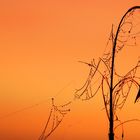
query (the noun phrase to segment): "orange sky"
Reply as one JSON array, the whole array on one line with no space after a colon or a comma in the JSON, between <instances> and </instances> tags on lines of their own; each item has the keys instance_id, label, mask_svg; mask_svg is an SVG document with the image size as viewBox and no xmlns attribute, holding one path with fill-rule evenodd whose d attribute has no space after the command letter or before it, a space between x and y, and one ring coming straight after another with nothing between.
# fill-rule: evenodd
<instances>
[{"instance_id":1,"label":"orange sky","mask_svg":"<svg viewBox=\"0 0 140 140\"><path fill-rule=\"evenodd\" d=\"M129 1L127 0L101 0L73 0L69 1L65 0L44 0L40 1L34 0L26 0L22 1L16 0L5 0L0 2L0 80L0 90L1 94L0 101L0 116L3 116L7 114L35 104L54 96L57 103L62 104L68 101L73 97L74 89L79 88L86 78L89 70L85 65L78 63L79 60L90 62L91 58L97 58L101 56L105 47L111 28L112 23L117 25L121 17L128 8L140 4L138 0ZM105 112L102 111L103 103L101 96L99 95L87 103L79 101L72 104L72 110L66 117L59 128L55 131L53 135L48 138L50 140L94 140L107 140L108 134L108 124ZM33 108L3 119L0 119L0 139L5 140L34 140L38 138L42 130L47 119L49 110L51 105L50 100L47 102ZM129 103L121 114L122 120L125 120L135 118L140 118L139 103L134 106L132 100L129 99ZM140 139L139 132L140 128L140 124L133 122L125 126L125 135L127 140ZM130 63L133 64L139 55L140 47L135 47L135 49L130 48L129 53L132 59ZM126 61L122 62L118 64L125 71L127 67L123 67ZM124 53L121 58L130 59ZM62 89L61 94L56 94ZM134 99L133 94L132 97Z\"/></svg>"}]
</instances>

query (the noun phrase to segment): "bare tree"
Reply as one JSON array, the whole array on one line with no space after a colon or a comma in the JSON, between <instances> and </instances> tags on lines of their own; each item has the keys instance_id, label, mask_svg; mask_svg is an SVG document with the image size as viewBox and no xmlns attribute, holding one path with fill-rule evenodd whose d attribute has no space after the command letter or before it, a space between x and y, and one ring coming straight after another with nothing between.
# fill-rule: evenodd
<instances>
[{"instance_id":1,"label":"bare tree","mask_svg":"<svg viewBox=\"0 0 140 140\"><path fill-rule=\"evenodd\" d=\"M140 96L140 60L138 60L134 67L127 72L126 74L122 75L116 70L115 65L115 58L120 51L125 47L134 46L138 46L138 40L140 36L140 6L134 6L127 11L121 19L115 33L114 34L115 30L113 25L112 27L109 39L107 46L111 43L111 47L107 48L106 49L103 54L99 59L98 61L93 60L89 63L81 61L80 62L85 64L90 67L90 71L86 80L84 84L81 88L76 90L74 96L76 99L80 99L84 101L89 100L95 96L99 91L101 91L103 99L104 104L104 108L109 122L109 140L114 140L114 133L116 129L117 128L121 126L122 128L122 140L124 137L124 133L123 124L132 121L139 121L136 119L128 120L122 123L118 115L118 110L122 109L128 98L128 96L132 90L130 89L134 88L134 86L138 89L138 93L134 102L138 101L138 100ZM61 106L56 106L54 103L54 99L52 99L52 106L48 120L42 133L40 137L39 136L39 140L46 140L59 125L62 121L64 117L70 110L69 109L65 109L63 108L72 103L72 101L68 102L68 103ZM116 122L120 123L116 125L113 124L116 124ZM47 130L48 126L50 128Z\"/></svg>"},{"instance_id":2,"label":"bare tree","mask_svg":"<svg viewBox=\"0 0 140 140\"><path fill-rule=\"evenodd\" d=\"M124 75L121 75L116 71L115 66L115 58L117 55L124 47L129 46L137 46L137 40L140 34L140 6L134 6L127 11L121 19L118 26L115 35L114 32L114 26L112 26L112 28L111 33L109 38L109 42L111 42L112 48L104 52L103 56L102 56L96 64L95 60L94 60L89 63L84 62L80 61L81 62L88 65L90 69L89 75L85 83L82 88L78 89L75 94L75 97L84 100L88 100L95 96L101 88L105 108L106 112L109 122L109 140L114 140L114 133L115 129L119 126L123 126L123 124L133 120L129 120L127 121L122 123L119 118L117 114L118 109L122 109L127 99L133 85L135 85L138 89L138 93L136 97L135 102L137 101L140 96L140 76L138 76L138 71L140 67L140 61L139 59L135 66ZM95 91L95 86L93 86L95 79L98 79L98 85ZM120 125L114 127L114 122L117 122L116 121L120 122ZM123 130L122 128L122 138L124 137ZM96 76L99 75L99 78Z\"/></svg>"}]
</instances>

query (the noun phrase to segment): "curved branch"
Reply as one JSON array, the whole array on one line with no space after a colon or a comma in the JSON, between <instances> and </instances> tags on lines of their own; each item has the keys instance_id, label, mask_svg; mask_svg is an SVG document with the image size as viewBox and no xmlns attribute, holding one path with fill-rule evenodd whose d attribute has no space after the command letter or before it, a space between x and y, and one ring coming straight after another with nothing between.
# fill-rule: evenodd
<instances>
[{"instance_id":1,"label":"curved branch","mask_svg":"<svg viewBox=\"0 0 140 140\"><path fill-rule=\"evenodd\" d=\"M139 119L131 119L133 120L128 120L121 123L115 127L114 126L114 130L118 128L120 126L126 123L133 121L140 121Z\"/></svg>"}]
</instances>

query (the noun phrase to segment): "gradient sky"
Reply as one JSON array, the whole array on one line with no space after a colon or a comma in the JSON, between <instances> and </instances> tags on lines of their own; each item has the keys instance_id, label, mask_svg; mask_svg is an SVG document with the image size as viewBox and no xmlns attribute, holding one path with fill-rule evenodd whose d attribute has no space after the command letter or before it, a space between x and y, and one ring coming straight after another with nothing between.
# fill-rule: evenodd
<instances>
[{"instance_id":1,"label":"gradient sky","mask_svg":"<svg viewBox=\"0 0 140 140\"><path fill-rule=\"evenodd\" d=\"M135 5L140 5L140 0L135 0L131 1L127 0L68 0L22 0L1 0L0 3L0 81L0 116L4 116L12 112L32 106L45 100L48 101L32 108L10 116L6 117L0 119L0 139L5 140L36 140L39 136L43 128L48 116L49 110L51 106L50 97L54 97L58 105L67 102L73 97L74 89L79 88L87 77L89 69L84 65L77 62L80 60L89 62L93 58L99 58L102 54L109 36L112 24L117 25L120 19L127 9ZM107 140L108 136L108 124L106 114L102 109L103 107L103 101L99 93L94 99L87 102L78 101L72 104L72 110L66 117L60 126L48 140L94 140ZM139 104L134 105L133 100L135 95L131 95L123 111L120 113L122 120L138 118L140 119ZM139 140L140 138L139 132L140 128L140 123L134 122L129 124L125 125L125 132L126 140ZM117 65L125 71L129 67L129 63L124 67L126 63L126 59L133 58L130 63L133 64L139 56L140 48L136 47L135 49L130 48L129 55L123 54L121 58L126 58Z\"/></svg>"}]
</instances>

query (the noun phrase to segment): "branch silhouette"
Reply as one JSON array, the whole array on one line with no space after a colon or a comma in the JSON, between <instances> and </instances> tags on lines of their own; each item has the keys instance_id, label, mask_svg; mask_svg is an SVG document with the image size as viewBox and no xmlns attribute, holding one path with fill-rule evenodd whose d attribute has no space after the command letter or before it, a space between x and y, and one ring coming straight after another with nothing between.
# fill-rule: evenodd
<instances>
[{"instance_id":1,"label":"branch silhouette","mask_svg":"<svg viewBox=\"0 0 140 140\"><path fill-rule=\"evenodd\" d=\"M140 97L140 77L139 73L140 67L140 59L136 64L136 65L125 74L124 75L120 75L118 71L116 70L115 65L115 59L117 55L121 52L124 47L134 46L138 46L138 42L140 35L140 17L137 16L140 15L140 6L134 6L127 10L127 11L122 17L116 30L115 32L115 28L112 24L111 32L108 40L107 45L103 54L99 59L97 63L94 59L89 63L88 62L80 61L78 62L85 64L89 67L89 72L88 76L83 85L81 88L77 89L76 90L74 94L74 99L78 99L83 101L87 101L93 98L97 94L101 92L102 94L104 104L104 108L109 122L109 140L114 140L114 132L120 125L122 129L122 136L121 134L122 140L124 137L124 131L123 124L124 124L131 121L140 121L136 119L129 120L122 122L118 114L118 111L122 109L124 106L132 89L134 86L138 89L138 93L137 94L134 102L136 103ZM59 107L54 105L54 100L52 100L52 109L49 117L45 127L39 139L40 140L46 140L59 125L62 121L65 115L68 113L69 109L67 110L62 110L57 108ZM52 116L53 116L52 125L51 129L46 133L46 130L50 122ZM61 116L58 120L58 116L55 113L60 113L58 114ZM72 103L72 101L70 101L66 106ZM115 122L119 122L119 125L116 125ZM96 84L98 83L99 84L95 86L95 82ZM54 116L52 114L52 112L54 112ZM111 43L111 47L109 46ZM117 137L116 134L115 137Z\"/></svg>"}]
</instances>

